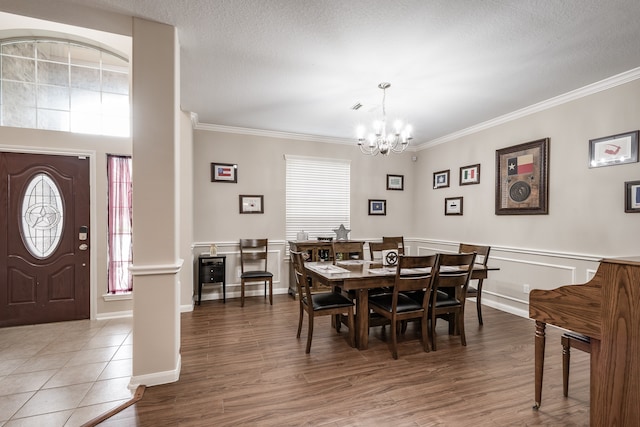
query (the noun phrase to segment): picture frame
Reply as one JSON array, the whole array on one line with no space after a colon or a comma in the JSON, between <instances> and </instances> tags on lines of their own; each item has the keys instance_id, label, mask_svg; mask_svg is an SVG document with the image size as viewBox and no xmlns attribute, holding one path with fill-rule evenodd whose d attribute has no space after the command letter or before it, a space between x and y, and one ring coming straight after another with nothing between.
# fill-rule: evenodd
<instances>
[{"instance_id":1,"label":"picture frame","mask_svg":"<svg viewBox=\"0 0 640 427\"><path fill-rule=\"evenodd\" d=\"M434 189L443 188L449 187L450 175L450 170L444 170L442 171L434 172L433 175L433 187Z\"/></svg>"},{"instance_id":2,"label":"picture frame","mask_svg":"<svg viewBox=\"0 0 640 427\"><path fill-rule=\"evenodd\" d=\"M221 163L211 163L211 181L214 182L237 183L237 164Z\"/></svg>"},{"instance_id":3,"label":"picture frame","mask_svg":"<svg viewBox=\"0 0 640 427\"><path fill-rule=\"evenodd\" d=\"M463 215L463 197L452 197L450 198L445 198L445 215Z\"/></svg>"},{"instance_id":4,"label":"picture frame","mask_svg":"<svg viewBox=\"0 0 640 427\"><path fill-rule=\"evenodd\" d=\"M369 199L368 202L368 214L371 215L386 215L386 200L374 199Z\"/></svg>"},{"instance_id":5,"label":"picture frame","mask_svg":"<svg viewBox=\"0 0 640 427\"><path fill-rule=\"evenodd\" d=\"M387 174L387 185L386 189L389 190L396 190L403 191L404 187L404 175L397 175Z\"/></svg>"},{"instance_id":6,"label":"picture frame","mask_svg":"<svg viewBox=\"0 0 640 427\"><path fill-rule=\"evenodd\" d=\"M503 215L548 214L548 183L549 149L550 141L548 137L538 140L496 150L496 156L495 160L496 170L495 215Z\"/></svg>"},{"instance_id":7,"label":"picture frame","mask_svg":"<svg viewBox=\"0 0 640 427\"><path fill-rule=\"evenodd\" d=\"M625 182L625 212L630 213L640 213L640 180L636 181L631 181Z\"/></svg>"},{"instance_id":8,"label":"picture frame","mask_svg":"<svg viewBox=\"0 0 640 427\"><path fill-rule=\"evenodd\" d=\"M460 167L459 185L472 185L480 183L480 164L471 165Z\"/></svg>"},{"instance_id":9,"label":"picture frame","mask_svg":"<svg viewBox=\"0 0 640 427\"><path fill-rule=\"evenodd\" d=\"M264 214L264 195L239 195L239 210L240 214Z\"/></svg>"},{"instance_id":10,"label":"picture frame","mask_svg":"<svg viewBox=\"0 0 640 427\"><path fill-rule=\"evenodd\" d=\"M589 140L589 168L593 168L638 162L638 136L640 131L634 131L610 136Z\"/></svg>"}]
</instances>

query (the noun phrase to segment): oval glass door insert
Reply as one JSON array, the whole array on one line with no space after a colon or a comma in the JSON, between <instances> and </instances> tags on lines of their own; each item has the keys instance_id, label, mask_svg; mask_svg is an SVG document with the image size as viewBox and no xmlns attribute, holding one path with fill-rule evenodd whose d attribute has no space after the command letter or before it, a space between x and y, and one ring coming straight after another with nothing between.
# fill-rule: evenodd
<instances>
[{"instance_id":1,"label":"oval glass door insert","mask_svg":"<svg viewBox=\"0 0 640 427\"><path fill-rule=\"evenodd\" d=\"M22 236L28 250L33 256L41 259L50 256L58 246L61 240L64 215L61 194L57 185L47 174L41 173L33 177L27 186L22 202Z\"/></svg>"}]
</instances>

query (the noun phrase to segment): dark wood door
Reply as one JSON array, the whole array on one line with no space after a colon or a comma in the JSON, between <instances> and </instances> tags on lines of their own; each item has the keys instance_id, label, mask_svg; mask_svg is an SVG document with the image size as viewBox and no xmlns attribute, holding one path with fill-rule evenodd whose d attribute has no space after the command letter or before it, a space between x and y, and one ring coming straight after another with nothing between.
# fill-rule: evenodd
<instances>
[{"instance_id":1,"label":"dark wood door","mask_svg":"<svg viewBox=\"0 0 640 427\"><path fill-rule=\"evenodd\" d=\"M9 326L90 318L90 257L89 236L90 224L89 159L81 157L0 152L0 235L6 236L0 240L0 326Z\"/></svg>"}]
</instances>

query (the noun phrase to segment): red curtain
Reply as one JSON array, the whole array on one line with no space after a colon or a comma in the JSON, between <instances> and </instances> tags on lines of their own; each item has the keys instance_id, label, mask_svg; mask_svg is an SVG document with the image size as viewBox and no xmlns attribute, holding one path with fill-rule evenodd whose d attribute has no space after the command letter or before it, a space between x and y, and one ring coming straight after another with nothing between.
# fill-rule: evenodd
<instances>
[{"instance_id":1,"label":"red curtain","mask_svg":"<svg viewBox=\"0 0 640 427\"><path fill-rule=\"evenodd\" d=\"M132 276L128 268L132 263L132 185L131 176L132 162L130 156L122 156L108 155L108 292L113 294L132 291Z\"/></svg>"}]
</instances>

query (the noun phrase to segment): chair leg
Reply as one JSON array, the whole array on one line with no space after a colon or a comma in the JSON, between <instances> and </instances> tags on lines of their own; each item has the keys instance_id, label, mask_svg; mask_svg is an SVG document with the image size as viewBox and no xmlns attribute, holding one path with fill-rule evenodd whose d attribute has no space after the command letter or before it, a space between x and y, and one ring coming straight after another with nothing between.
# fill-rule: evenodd
<instances>
[{"instance_id":1,"label":"chair leg","mask_svg":"<svg viewBox=\"0 0 640 427\"><path fill-rule=\"evenodd\" d=\"M427 317L426 315L422 317L421 322L421 327L422 331L421 331L423 343L423 348L425 352L429 352L428 334L427 327Z\"/></svg>"},{"instance_id":2,"label":"chair leg","mask_svg":"<svg viewBox=\"0 0 640 427\"><path fill-rule=\"evenodd\" d=\"M482 312L481 295L482 297L482 285L483 279L479 279L477 285L476 304L478 320L480 325L483 325Z\"/></svg>"},{"instance_id":3,"label":"chair leg","mask_svg":"<svg viewBox=\"0 0 640 427\"><path fill-rule=\"evenodd\" d=\"M431 347L433 351L436 351L436 333L435 329L436 329L437 318L435 314L432 314L431 319L431 326L430 330L431 342Z\"/></svg>"},{"instance_id":4,"label":"chair leg","mask_svg":"<svg viewBox=\"0 0 640 427\"><path fill-rule=\"evenodd\" d=\"M465 308L462 308L459 313L455 315L455 321L457 330L458 329L461 339L461 344L466 347L466 340L464 324L464 314L463 309Z\"/></svg>"},{"instance_id":5,"label":"chair leg","mask_svg":"<svg viewBox=\"0 0 640 427\"><path fill-rule=\"evenodd\" d=\"M302 302L300 301L299 317L299 321L297 333L297 338L299 339L301 335L301 331L302 327L304 310Z\"/></svg>"},{"instance_id":6,"label":"chair leg","mask_svg":"<svg viewBox=\"0 0 640 427\"><path fill-rule=\"evenodd\" d=\"M563 394L566 398L568 395L569 370L570 366L570 343L568 338L562 335L561 341L563 348L562 358L563 380Z\"/></svg>"},{"instance_id":7,"label":"chair leg","mask_svg":"<svg viewBox=\"0 0 640 427\"><path fill-rule=\"evenodd\" d=\"M270 305L273 305L273 292L272 281L270 278L269 283L269 297Z\"/></svg>"},{"instance_id":8,"label":"chair leg","mask_svg":"<svg viewBox=\"0 0 640 427\"><path fill-rule=\"evenodd\" d=\"M244 305L245 293L245 284L244 280L241 280L241 307L245 306Z\"/></svg>"},{"instance_id":9,"label":"chair leg","mask_svg":"<svg viewBox=\"0 0 640 427\"><path fill-rule=\"evenodd\" d=\"M313 314L312 316L310 312L309 318L308 333L306 351L307 354L310 353L313 331L314 323L314 319Z\"/></svg>"},{"instance_id":10,"label":"chair leg","mask_svg":"<svg viewBox=\"0 0 640 427\"><path fill-rule=\"evenodd\" d=\"M391 349L392 355L394 359L398 359L397 344L397 335L398 327L401 326L397 324L397 321L392 321L392 324L390 325L391 333Z\"/></svg>"}]
</instances>

